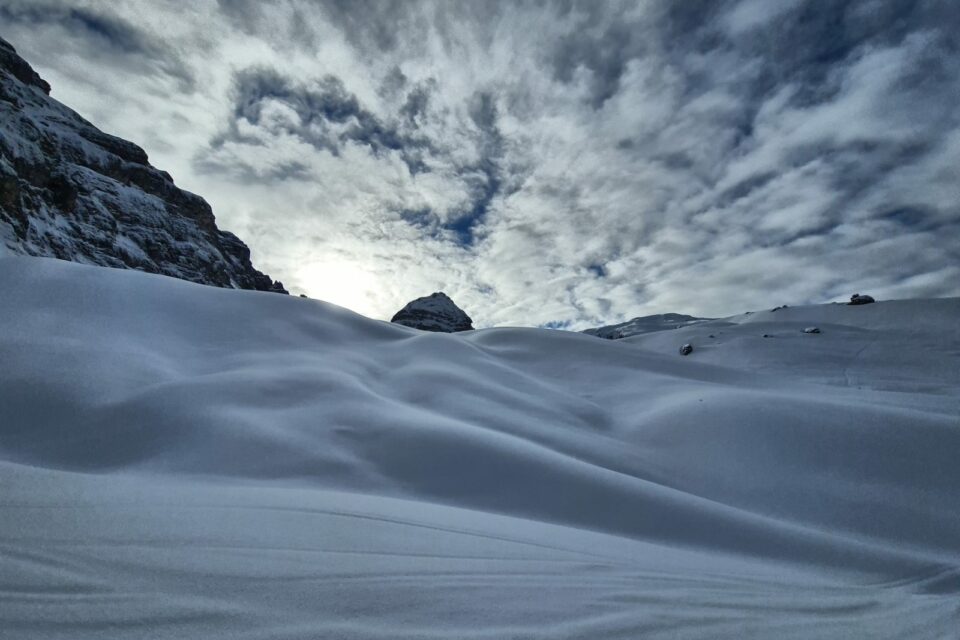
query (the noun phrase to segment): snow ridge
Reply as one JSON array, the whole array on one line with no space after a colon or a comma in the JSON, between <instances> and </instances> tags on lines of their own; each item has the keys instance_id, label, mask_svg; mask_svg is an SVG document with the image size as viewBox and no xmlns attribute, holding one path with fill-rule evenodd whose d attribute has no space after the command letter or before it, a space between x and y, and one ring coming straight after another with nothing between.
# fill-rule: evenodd
<instances>
[{"instance_id":1,"label":"snow ridge","mask_svg":"<svg viewBox=\"0 0 960 640\"><path fill-rule=\"evenodd\" d=\"M587 329L583 333L606 339L619 339L652 332L674 329L706 321L706 318L699 318L687 315L674 313L667 313L633 318L623 323Z\"/></svg>"}]
</instances>

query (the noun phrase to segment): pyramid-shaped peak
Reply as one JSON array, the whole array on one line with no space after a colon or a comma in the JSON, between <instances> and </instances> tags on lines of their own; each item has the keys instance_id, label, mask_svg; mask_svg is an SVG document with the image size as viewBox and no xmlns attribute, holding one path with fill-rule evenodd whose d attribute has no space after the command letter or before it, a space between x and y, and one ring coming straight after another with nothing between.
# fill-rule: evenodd
<instances>
[{"instance_id":1,"label":"pyramid-shaped peak","mask_svg":"<svg viewBox=\"0 0 960 640\"><path fill-rule=\"evenodd\" d=\"M430 295L418 298L410 302L394 315L391 322L427 331L442 332L459 332L473 329L471 318L453 302L451 298L443 292L435 292Z\"/></svg>"}]
</instances>

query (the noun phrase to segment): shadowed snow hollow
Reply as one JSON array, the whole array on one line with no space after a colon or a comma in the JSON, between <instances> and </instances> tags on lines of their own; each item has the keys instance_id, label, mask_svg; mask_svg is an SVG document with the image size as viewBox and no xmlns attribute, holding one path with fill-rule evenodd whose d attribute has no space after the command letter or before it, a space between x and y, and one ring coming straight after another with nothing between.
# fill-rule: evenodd
<instances>
[{"instance_id":1,"label":"shadowed snow hollow","mask_svg":"<svg viewBox=\"0 0 960 640\"><path fill-rule=\"evenodd\" d=\"M427 333L371 319L313 300L205 287L159 276L8 255L0 259L0 481L4 487L0 531L0 622L16 638L188 637L221 638L948 638L960 625L960 422L960 299L789 308L724 319L610 342L575 333L530 329L492 329L460 334ZM695 346L687 358L676 353L683 342Z\"/></svg>"}]
</instances>

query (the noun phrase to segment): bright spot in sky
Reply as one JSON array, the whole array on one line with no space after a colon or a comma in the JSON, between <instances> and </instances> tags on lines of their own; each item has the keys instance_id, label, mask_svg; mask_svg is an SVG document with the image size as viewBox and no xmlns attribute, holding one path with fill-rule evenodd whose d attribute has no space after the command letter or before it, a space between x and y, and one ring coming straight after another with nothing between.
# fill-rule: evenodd
<instances>
[{"instance_id":1,"label":"bright spot in sky","mask_svg":"<svg viewBox=\"0 0 960 640\"><path fill-rule=\"evenodd\" d=\"M306 294L310 297L338 305L367 316L377 318L381 315L376 302L379 288L377 277L362 265L349 261L318 261L305 266L298 275L298 281L304 284Z\"/></svg>"}]
</instances>

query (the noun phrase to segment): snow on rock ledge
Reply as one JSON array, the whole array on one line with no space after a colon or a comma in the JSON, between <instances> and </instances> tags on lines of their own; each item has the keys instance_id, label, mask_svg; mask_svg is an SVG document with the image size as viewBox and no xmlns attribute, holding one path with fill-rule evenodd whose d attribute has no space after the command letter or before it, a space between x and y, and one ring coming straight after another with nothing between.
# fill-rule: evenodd
<instances>
[{"instance_id":1,"label":"snow on rock ledge","mask_svg":"<svg viewBox=\"0 0 960 640\"><path fill-rule=\"evenodd\" d=\"M410 302L392 317L391 322L426 331L441 332L448 333L473 330L471 318L462 310L444 292L436 292L428 296L419 298Z\"/></svg>"},{"instance_id":2,"label":"snow on rock ledge","mask_svg":"<svg viewBox=\"0 0 960 640\"><path fill-rule=\"evenodd\" d=\"M132 143L102 132L71 110L49 96L50 87L10 45L0 38L0 243L15 253L156 273L219 287L285 292L282 285L251 266L249 248L233 234L218 229L210 206L198 196L176 188L170 175L151 166L143 149Z\"/></svg>"}]
</instances>

